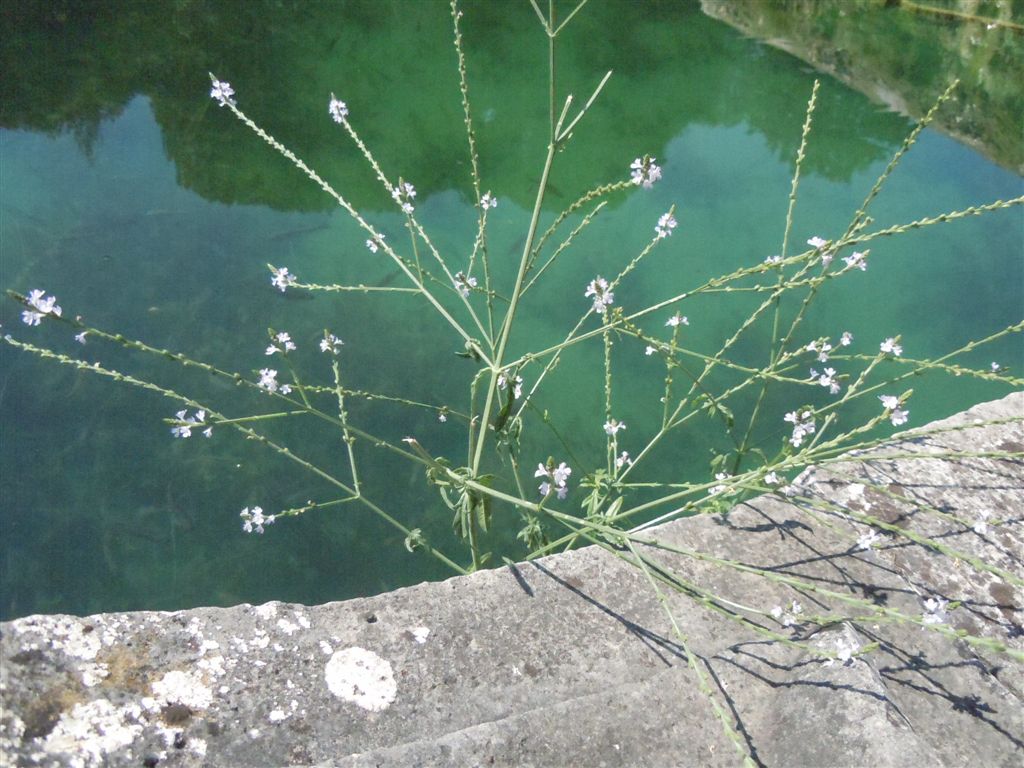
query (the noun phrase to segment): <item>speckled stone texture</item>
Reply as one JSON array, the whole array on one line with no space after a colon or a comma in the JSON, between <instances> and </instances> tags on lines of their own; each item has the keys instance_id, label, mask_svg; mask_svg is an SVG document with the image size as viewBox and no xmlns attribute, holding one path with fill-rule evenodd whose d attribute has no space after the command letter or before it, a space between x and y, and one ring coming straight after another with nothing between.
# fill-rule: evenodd
<instances>
[{"instance_id":1,"label":"speckled stone texture","mask_svg":"<svg viewBox=\"0 0 1024 768\"><path fill-rule=\"evenodd\" d=\"M0 764L16 766L737 766L737 753L697 683L690 661L701 669L721 710L756 763L767 766L1018 766L1024 764L1024 661L952 635L959 630L1024 653L1024 462L983 455L992 451L1024 452L1024 392L936 423L863 456L812 469L799 477L797 497L765 496L738 505L728 514L683 519L648 532L663 544L704 554L704 559L658 550L658 558L691 593L663 592L693 655L689 659L651 585L640 571L597 547L368 598L311 607L283 604L89 616L34 616L1 624ZM714 605L743 609L748 620L782 638L797 638L828 655L878 644L874 651L845 660L823 657L724 617ZM817 627L805 619L834 611L863 618ZM869 549L857 546L870 525L880 534ZM893 621L873 607L908 615L915 622ZM951 459L950 450L976 455ZM945 623L924 625L930 615Z\"/></svg>"}]
</instances>

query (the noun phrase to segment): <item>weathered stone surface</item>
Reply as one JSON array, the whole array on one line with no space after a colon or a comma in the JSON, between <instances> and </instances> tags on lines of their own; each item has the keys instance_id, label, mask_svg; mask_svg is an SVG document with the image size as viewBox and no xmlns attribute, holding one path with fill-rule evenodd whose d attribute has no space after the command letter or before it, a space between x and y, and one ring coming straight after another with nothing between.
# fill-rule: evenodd
<instances>
[{"instance_id":1,"label":"weathered stone surface","mask_svg":"<svg viewBox=\"0 0 1024 768\"><path fill-rule=\"evenodd\" d=\"M88 766L689 766L737 765L738 757L689 667L691 657L753 760L767 766L1016 766L1024 762L1024 663L914 623L869 614L875 604L921 620L927 598L962 600L943 625L1024 652L1024 463L982 456L950 459L947 451L1024 451L1024 392L931 426L972 426L975 420L1005 419L1006 423L899 440L864 461L842 461L809 471L799 478L799 498L761 497L737 506L725 518L703 515L651 530L651 539L766 571L770 579L705 559L658 552L658 560L694 589L691 596L662 590L692 657L674 633L664 608L642 571L595 547L520 565L362 599L311 607L276 603L177 612L28 617L1 625L0 753L7 765ZM694 599L704 591L757 626L784 638L798 637L825 653L877 643L878 649L843 663L759 633ZM858 548L858 537L870 529L849 516L864 515L959 552L958 558L884 532L873 549ZM834 612L863 618L816 628L808 623L787 627L764 612L797 599L804 609L798 619ZM806 584L800 591L784 581L794 577Z\"/></svg>"}]
</instances>

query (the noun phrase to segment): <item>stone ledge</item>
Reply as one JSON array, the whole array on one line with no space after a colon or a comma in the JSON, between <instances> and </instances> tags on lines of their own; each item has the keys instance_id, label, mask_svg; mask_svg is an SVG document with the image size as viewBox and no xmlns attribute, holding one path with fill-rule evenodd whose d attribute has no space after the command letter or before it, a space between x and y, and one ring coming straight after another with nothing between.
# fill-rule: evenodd
<instances>
[{"instance_id":1,"label":"stone ledge","mask_svg":"<svg viewBox=\"0 0 1024 768\"><path fill-rule=\"evenodd\" d=\"M21 766L569 766L713 766L738 764L651 587L640 572L596 547L362 599L311 607L277 603L174 612L28 617L0 625L0 763ZM1021 578L1024 573L1024 462L984 458L883 458L895 452L1024 450L1024 393L1016 393L929 426L971 426L978 420L1015 419L1009 423L900 438L869 460L834 464L801 475L802 504L767 495L738 505L725 518L706 516L677 521L652 531L659 541L804 580L833 593L868 599L916 616L931 595L964 602L948 618L950 626L1024 650L1024 589L1000 576L889 535L872 550L858 549L857 538L868 529L840 514L843 507L934 540ZM695 656L756 762L768 766L1019 766L1024 760L1024 665L913 625L868 621L830 626L810 636L812 645L833 652L843 643L881 646L863 658L830 664L803 649L765 638L680 594L667 598ZM807 615L842 609L841 601L693 558L667 559L677 576L722 598L763 611L799 599ZM781 634L792 630L753 613L751 618Z\"/></svg>"}]
</instances>

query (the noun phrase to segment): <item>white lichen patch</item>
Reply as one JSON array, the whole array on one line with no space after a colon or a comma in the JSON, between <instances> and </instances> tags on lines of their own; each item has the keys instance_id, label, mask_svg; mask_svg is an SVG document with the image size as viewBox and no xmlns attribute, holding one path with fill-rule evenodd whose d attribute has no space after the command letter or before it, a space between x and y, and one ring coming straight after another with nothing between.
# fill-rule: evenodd
<instances>
[{"instance_id":1,"label":"white lichen patch","mask_svg":"<svg viewBox=\"0 0 1024 768\"><path fill-rule=\"evenodd\" d=\"M92 687L98 684L109 675L109 669L105 663L83 663L79 668L83 685L87 687Z\"/></svg>"},{"instance_id":2,"label":"white lichen patch","mask_svg":"<svg viewBox=\"0 0 1024 768\"><path fill-rule=\"evenodd\" d=\"M294 611L294 615L298 624L304 629L308 629L311 627L311 623L307 617L303 614L298 611Z\"/></svg>"},{"instance_id":3,"label":"white lichen patch","mask_svg":"<svg viewBox=\"0 0 1024 768\"><path fill-rule=\"evenodd\" d=\"M291 622L286 619L282 618L277 621L277 627L288 636L296 632L300 629L299 625Z\"/></svg>"},{"instance_id":4,"label":"white lichen patch","mask_svg":"<svg viewBox=\"0 0 1024 768\"><path fill-rule=\"evenodd\" d=\"M409 630L413 638L418 644L424 644L426 641L430 633L430 629L426 627L415 627Z\"/></svg>"},{"instance_id":5,"label":"white lichen patch","mask_svg":"<svg viewBox=\"0 0 1024 768\"><path fill-rule=\"evenodd\" d=\"M35 616L13 622L16 633L37 632L48 639L51 647L72 657L88 661L95 659L102 646L101 639L93 624L87 624L76 618L64 616Z\"/></svg>"},{"instance_id":6,"label":"white lichen patch","mask_svg":"<svg viewBox=\"0 0 1024 768\"><path fill-rule=\"evenodd\" d=\"M333 653L333 649L331 645L327 641L321 640L319 643L319 647L322 653L326 655L330 655Z\"/></svg>"},{"instance_id":7,"label":"white lichen patch","mask_svg":"<svg viewBox=\"0 0 1024 768\"><path fill-rule=\"evenodd\" d=\"M397 686L391 664L373 652L359 647L351 647L334 652L325 667L325 677L329 691L337 697L372 712L379 712L388 708L395 700L397 693Z\"/></svg>"},{"instance_id":8,"label":"white lichen patch","mask_svg":"<svg viewBox=\"0 0 1024 768\"><path fill-rule=\"evenodd\" d=\"M164 704L182 704L193 710L205 710L212 704L213 694L211 688L204 684L198 676L192 673L176 670L168 673L153 684L152 689L158 701Z\"/></svg>"},{"instance_id":9,"label":"white lichen patch","mask_svg":"<svg viewBox=\"0 0 1024 768\"><path fill-rule=\"evenodd\" d=\"M276 616L278 610L277 603L270 602L253 608L254 612L259 619L270 620Z\"/></svg>"},{"instance_id":10,"label":"white lichen patch","mask_svg":"<svg viewBox=\"0 0 1024 768\"><path fill-rule=\"evenodd\" d=\"M61 753L72 756L71 765L81 768L105 765L109 754L130 745L142 732L144 726L130 720L129 712L118 708L105 699L75 705L69 712L62 713L57 723L41 745L45 753Z\"/></svg>"}]
</instances>

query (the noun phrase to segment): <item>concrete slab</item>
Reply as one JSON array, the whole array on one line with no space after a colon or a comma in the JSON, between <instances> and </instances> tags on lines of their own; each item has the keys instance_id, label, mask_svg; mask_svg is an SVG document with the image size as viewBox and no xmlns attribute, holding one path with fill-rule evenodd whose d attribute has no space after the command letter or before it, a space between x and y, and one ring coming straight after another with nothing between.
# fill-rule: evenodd
<instances>
[{"instance_id":1,"label":"concrete slab","mask_svg":"<svg viewBox=\"0 0 1024 768\"><path fill-rule=\"evenodd\" d=\"M651 530L651 538L692 555L643 548L686 593L663 589L664 605L641 571L597 547L372 597L311 607L278 603L175 612L29 617L0 625L0 753L6 766L714 766L740 763L691 667L700 669L719 708L756 764L771 766L1019 766L1024 758L1024 487L1023 459L986 456L991 451L1024 452L1024 392L931 425L950 430L896 441L865 461L832 463L801 475L797 497L758 497L722 515L694 517ZM938 625L892 621L890 610L921 620L937 598L963 602ZM878 649L844 661L817 656L872 644ZM882 532L872 549L858 547L865 519ZM821 627L807 620L825 614L848 618ZM947 550L946 554L906 537L925 537ZM941 634L936 628L973 635L973 642ZM677 621L687 646L672 629L666 605ZM974 451L973 458L949 458L949 451ZM975 427L975 420L1004 420L1003 424ZM1001 645L1017 652L1018 660L993 647Z\"/></svg>"}]
</instances>

